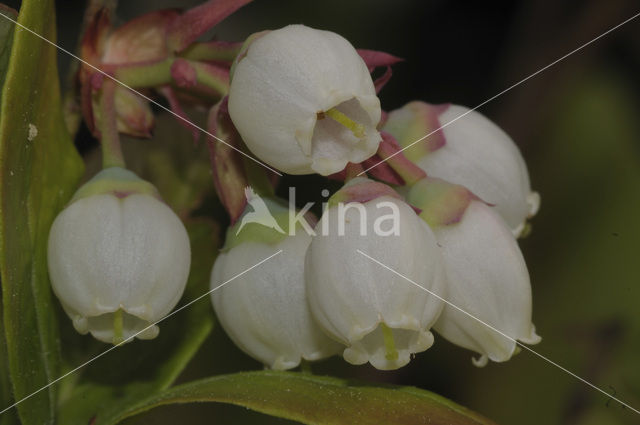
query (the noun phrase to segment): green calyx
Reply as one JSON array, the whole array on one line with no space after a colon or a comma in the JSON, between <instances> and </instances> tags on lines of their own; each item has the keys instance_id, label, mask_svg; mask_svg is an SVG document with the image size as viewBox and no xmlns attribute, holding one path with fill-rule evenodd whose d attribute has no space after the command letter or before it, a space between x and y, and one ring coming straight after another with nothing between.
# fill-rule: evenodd
<instances>
[{"instance_id":1,"label":"green calyx","mask_svg":"<svg viewBox=\"0 0 640 425\"><path fill-rule=\"evenodd\" d=\"M443 132L439 129L441 126L438 117L442 109L447 109L440 106L432 105L419 101L412 101L403 106L402 108L391 111L381 129L393 135L400 145L404 149L403 153L410 160L415 162L434 151L442 147L445 143Z\"/></svg>"},{"instance_id":2,"label":"green calyx","mask_svg":"<svg viewBox=\"0 0 640 425\"><path fill-rule=\"evenodd\" d=\"M353 201L353 197L352 193L353 189L359 186L363 188L364 186L375 182L365 177L356 177L344 183L346 184L332 195L329 199L327 203L329 208L336 206L339 204Z\"/></svg>"},{"instance_id":3,"label":"green calyx","mask_svg":"<svg viewBox=\"0 0 640 425\"><path fill-rule=\"evenodd\" d=\"M471 201L477 199L469 190L462 186L450 183L440 179L434 178L425 178L410 186L406 194L406 199L409 204L422 210L419 216L431 227L449 225L459 222Z\"/></svg>"},{"instance_id":4,"label":"green calyx","mask_svg":"<svg viewBox=\"0 0 640 425\"><path fill-rule=\"evenodd\" d=\"M294 234L296 227L290 231L289 226L289 207L279 200L274 198L264 198L257 197L249 199L244 211L234 225L230 226L227 230L225 244L221 251L227 251L242 244L252 242L271 245L275 245L281 242L287 237Z\"/></svg>"},{"instance_id":5,"label":"green calyx","mask_svg":"<svg viewBox=\"0 0 640 425\"><path fill-rule=\"evenodd\" d=\"M120 167L111 167L102 170L77 190L70 202L74 202L80 199L95 195L108 194L123 198L132 194L148 194L161 200L160 196L154 185L138 177L135 173Z\"/></svg>"}]
</instances>

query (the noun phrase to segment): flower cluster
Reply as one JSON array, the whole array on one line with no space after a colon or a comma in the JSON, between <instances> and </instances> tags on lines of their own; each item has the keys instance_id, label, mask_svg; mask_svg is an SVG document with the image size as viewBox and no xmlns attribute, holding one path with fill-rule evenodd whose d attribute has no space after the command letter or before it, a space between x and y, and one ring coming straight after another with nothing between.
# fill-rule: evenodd
<instances>
[{"instance_id":1,"label":"flower cluster","mask_svg":"<svg viewBox=\"0 0 640 425\"><path fill-rule=\"evenodd\" d=\"M532 298L528 272L516 238L525 234L540 199L531 191L527 168L517 147L507 135L481 114L456 105L432 105L416 100L395 111L383 112L377 94L391 76L391 66L400 59L382 52L357 50L340 35L299 25L253 34L244 43L198 42L197 37L245 2L209 2L183 14L167 10L146 15L113 31L104 12L96 14L83 41L83 57L126 83L166 97L176 114L184 118L178 99L209 107L208 131L226 143L209 140L215 188L232 221L211 274L211 300L221 325L240 348L269 367L283 370L340 353L349 364L369 364L384 370L400 368L434 343L434 331L447 340L478 353L477 365L508 360L515 353L518 341L532 344L539 341L532 323ZM181 221L161 199L155 187L125 169L118 135L149 136L154 118L147 102L86 66L79 73L85 119L103 145L104 170L82 187L53 223L49 238L48 261L53 290L78 331L115 344L134 338L154 338L158 332L156 323L176 305L186 285L190 264L189 238ZM273 195L278 181L267 174L260 162L288 174L316 174L344 182L315 215ZM370 75L377 66L387 68L375 82Z\"/></svg>"},{"instance_id":2,"label":"flower cluster","mask_svg":"<svg viewBox=\"0 0 640 425\"><path fill-rule=\"evenodd\" d=\"M516 350L516 341L535 343L540 341L531 322L531 290L527 269L515 238L522 233L538 206L538 195L531 192L527 169L517 147L502 130L475 111L457 123L446 124L469 110L462 107L414 102L383 115L365 60L347 41L335 34L294 24L276 31L261 33L249 39L234 63L227 110L242 140L257 158L282 171L295 174L317 173L345 179L345 186L332 196L312 230L285 218L288 213L280 201L268 195L268 208L258 208L251 198L234 226L228 230L226 246L214 265L211 280L212 290L266 256L279 252L278 258L212 293L214 307L223 327L241 349L274 369L296 367L301 359L314 360L340 352L352 364L370 363L378 369L394 369L407 364L414 354L428 349L434 342L433 330L449 341L479 353L476 365L508 360ZM257 211L276 218L277 227L255 217ZM354 176L364 174L363 164L376 180ZM416 141L434 130L434 137L422 143ZM242 226L249 220L257 227Z\"/></svg>"}]
</instances>

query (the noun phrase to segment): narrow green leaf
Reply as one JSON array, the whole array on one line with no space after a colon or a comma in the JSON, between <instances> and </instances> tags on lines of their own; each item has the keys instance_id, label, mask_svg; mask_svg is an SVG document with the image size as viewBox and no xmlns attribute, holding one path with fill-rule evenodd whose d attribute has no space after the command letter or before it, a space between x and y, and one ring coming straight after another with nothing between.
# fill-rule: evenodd
<instances>
[{"instance_id":1,"label":"narrow green leaf","mask_svg":"<svg viewBox=\"0 0 640 425\"><path fill-rule=\"evenodd\" d=\"M0 401L3 410L7 406L13 404L13 400L10 376L9 371L6 345L2 315L0 313ZM0 425L13 425L18 423L17 415L14 410L10 410L0 415Z\"/></svg>"},{"instance_id":2,"label":"narrow green leaf","mask_svg":"<svg viewBox=\"0 0 640 425\"><path fill-rule=\"evenodd\" d=\"M62 117L55 47L23 29L16 27L2 95L0 114L0 267L2 282L3 317L5 330L7 355L14 397L18 401L38 390L59 376L59 357L58 328L47 274L46 247L49 228L55 216L72 194L82 173L82 163L72 144ZM55 11L52 0L24 0L17 20L23 25L50 40L55 41ZM20 403L17 408L22 425L50 424L54 422L56 401L55 388L51 387Z\"/></svg>"},{"instance_id":3,"label":"narrow green leaf","mask_svg":"<svg viewBox=\"0 0 640 425\"><path fill-rule=\"evenodd\" d=\"M489 425L494 423L487 419L438 395L412 387L377 387L364 383L357 383L329 377L324 377L292 372L259 371L218 376L174 387L124 409L114 418L97 418L96 425L114 425L127 418L158 406L176 403L209 402L219 402L239 405L267 414L308 424L327 425L406 425L419 424L442 425Z\"/></svg>"},{"instance_id":4,"label":"narrow green leaf","mask_svg":"<svg viewBox=\"0 0 640 425\"><path fill-rule=\"evenodd\" d=\"M2 315L0 313L0 405L3 408L12 404L13 400L9 370L5 337ZM14 23L7 19L0 17L0 100L1 98L1 87L3 86L7 71L13 39L14 27ZM17 418L15 411L11 410L0 416L0 425L9 425L17 423ZM0 4L0 13L13 19L17 19L17 11L14 10L4 5ZM0 306L2 298L0 291Z\"/></svg>"},{"instance_id":5,"label":"narrow green leaf","mask_svg":"<svg viewBox=\"0 0 640 425\"><path fill-rule=\"evenodd\" d=\"M9 62L14 31L14 23L5 17L0 17L0 87L2 87L5 79ZM14 20L17 18L17 11L0 3L0 13ZM1 99L1 92L0 97Z\"/></svg>"}]
</instances>

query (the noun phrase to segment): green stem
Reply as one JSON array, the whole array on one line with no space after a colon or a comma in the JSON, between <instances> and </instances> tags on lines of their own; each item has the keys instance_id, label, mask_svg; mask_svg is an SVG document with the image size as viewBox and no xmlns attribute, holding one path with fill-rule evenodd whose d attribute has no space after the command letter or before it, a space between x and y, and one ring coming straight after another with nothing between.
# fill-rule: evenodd
<instances>
[{"instance_id":1,"label":"green stem","mask_svg":"<svg viewBox=\"0 0 640 425\"><path fill-rule=\"evenodd\" d=\"M363 125L355 121L334 107L324 112L324 116L325 115L334 120L348 129L358 138L360 139L365 137L365 129Z\"/></svg>"},{"instance_id":2,"label":"green stem","mask_svg":"<svg viewBox=\"0 0 640 425\"><path fill-rule=\"evenodd\" d=\"M113 339L113 344L119 344L124 340L123 335L123 310L120 308L114 312L113 317L114 334Z\"/></svg>"},{"instance_id":3,"label":"green stem","mask_svg":"<svg viewBox=\"0 0 640 425\"><path fill-rule=\"evenodd\" d=\"M393 361L398 359L398 353L395 347L395 343L392 330L384 323L380 323L386 354L385 356L387 360Z\"/></svg>"},{"instance_id":4,"label":"green stem","mask_svg":"<svg viewBox=\"0 0 640 425\"><path fill-rule=\"evenodd\" d=\"M155 87L165 85L171 82L171 67L175 58L170 57L161 61L150 63L126 66L123 66L116 69L114 77L121 82L132 88L138 88Z\"/></svg>"},{"instance_id":5,"label":"green stem","mask_svg":"<svg viewBox=\"0 0 640 425\"><path fill-rule=\"evenodd\" d=\"M198 82L204 86L209 88L223 97L229 92L229 76L228 72L222 70L222 68L218 68L204 63L189 61L196 71L196 77Z\"/></svg>"},{"instance_id":6,"label":"green stem","mask_svg":"<svg viewBox=\"0 0 640 425\"><path fill-rule=\"evenodd\" d=\"M240 53L243 43L231 43L216 41L210 42L196 42L178 54L183 58L195 61L233 62L237 55Z\"/></svg>"},{"instance_id":7,"label":"green stem","mask_svg":"<svg viewBox=\"0 0 640 425\"><path fill-rule=\"evenodd\" d=\"M125 163L121 148L117 125L117 118L115 106L115 97L116 83L110 79L105 79L102 84L100 100L100 138L103 157L103 168L118 167L125 168Z\"/></svg>"},{"instance_id":8,"label":"green stem","mask_svg":"<svg viewBox=\"0 0 640 425\"><path fill-rule=\"evenodd\" d=\"M132 88L148 88L164 86L173 82L171 71L172 66L176 59L183 60L187 60L184 58L171 57L164 60L152 63L124 66L115 70L115 78L126 85ZM195 69L197 81L204 86L223 96L227 94L229 89L229 76L225 69L207 64L189 60L189 64Z\"/></svg>"}]
</instances>

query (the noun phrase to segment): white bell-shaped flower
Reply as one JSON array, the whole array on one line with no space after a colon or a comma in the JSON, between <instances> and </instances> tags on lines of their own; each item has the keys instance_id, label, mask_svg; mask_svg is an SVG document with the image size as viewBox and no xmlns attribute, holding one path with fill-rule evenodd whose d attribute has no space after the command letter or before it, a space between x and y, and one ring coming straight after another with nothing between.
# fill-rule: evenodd
<instances>
[{"instance_id":1,"label":"white bell-shaped flower","mask_svg":"<svg viewBox=\"0 0 640 425\"><path fill-rule=\"evenodd\" d=\"M111 168L103 171L78 191L70 204L56 218L50 231L48 243L48 268L53 289L77 331L83 334L88 332L101 341L117 344L135 335L141 339L151 339L158 335L159 329L154 323L169 313L179 300L186 284L190 265L190 245L186 229L175 213L160 200L154 187L128 171L120 168Z\"/></svg>"},{"instance_id":2,"label":"white bell-shaped flower","mask_svg":"<svg viewBox=\"0 0 640 425\"><path fill-rule=\"evenodd\" d=\"M407 204L393 197L382 196L364 203L354 202L332 206L323 215L316 227L316 234L307 252L306 273L308 296L312 312L320 325L329 335L347 346L343 353L344 359L353 364L371 363L376 368L386 370L402 367L409 362L412 354L428 349L433 344L433 336L430 330L442 310L443 303L436 297L376 263L372 258L412 280L424 288L441 296L446 296L443 262L432 231Z\"/></svg>"},{"instance_id":3,"label":"white bell-shaped flower","mask_svg":"<svg viewBox=\"0 0 640 425\"><path fill-rule=\"evenodd\" d=\"M381 116L381 109L369 71L353 46L337 33L313 29L302 25L291 25L251 39L244 53L239 55L234 67L229 94L229 112L233 122L248 147L259 159L284 172L292 174L305 174L316 173L327 175L343 170L348 162L358 163L374 155L381 138L376 128Z\"/></svg>"},{"instance_id":4,"label":"white bell-shaped flower","mask_svg":"<svg viewBox=\"0 0 640 425\"><path fill-rule=\"evenodd\" d=\"M444 226L437 226L433 229L444 258L448 284L446 300L469 314L466 314L451 305L446 305L434 327L437 332L452 343L474 351L482 355L473 362L479 366L485 365L489 359L498 362L509 360L516 350L516 340L529 344L535 344L541 341L532 322L532 297L529 276L525 262L514 236L502 218L490 207L479 201L471 201L458 223Z\"/></svg>"},{"instance_id":5,"label":"white bell-shaped flower","mask_svg":"<svg viewBox=\"0 0 640 425\"><path fill-rule=\"evenodd\" d=\"M294 235L288 235L287 210L264 198L265 204L278 226L267 228L264 220L243 226L241 220L227 232L226 246L216 259L211 276L211 299L220 323L234 343L246 353L273 369L283 370L297 367L302 359L314 361L340 353L343 347L325 335L312 318L307 301L304 277L304 260L311 236L298 226ZM246 271L265 258L269 259L253 269Z\"/></svg>"},{"instance_id":6,"label":"white bell-shaped flower","mask_svg":"<svg viewBox=\"0 0 640 425\"><path fill-rule=\"evenodd\" d=\"M531 190L527 167L517 146L505 132L480 113L459 105L437 106L415 101L409 103L402 108L391 112L383 129L394 135L402 146L406 147L442 126L442 134L437 133L407 149L407 155L419 165L429 176L443 179L453 183L463 185L484 201L492 205L505 220L516 236L520 235L525 227L527 218L536 214L540 201L539 195Z\"/></svg>"}]
</instances>

